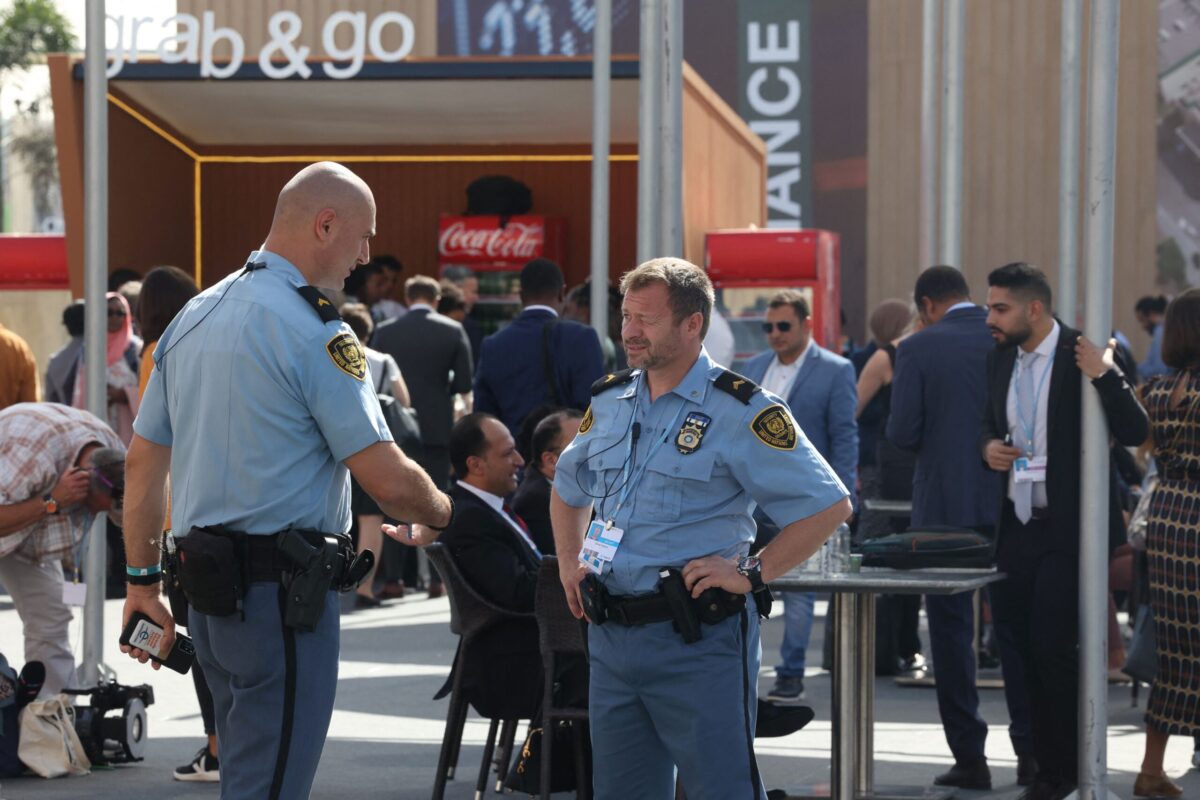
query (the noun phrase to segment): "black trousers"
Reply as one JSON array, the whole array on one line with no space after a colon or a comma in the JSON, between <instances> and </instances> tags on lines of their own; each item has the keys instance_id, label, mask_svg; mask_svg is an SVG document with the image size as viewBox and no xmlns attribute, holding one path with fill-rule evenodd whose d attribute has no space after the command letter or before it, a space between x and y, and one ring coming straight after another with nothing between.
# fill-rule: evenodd
<instances>
[{"instance_id":1,"label":"black trousers","mask_svg":"<svg viewBox=\"0 0 1200 800\"><path fill-rule=\"evenodd\" d=\"M1008 577L990 587L996 628L1010 638L1024 668L1031 718L1033 754L1038 762L1038 779L1067 784L1077 783L1078 647L1078 553L1068 545L1056 543L1048 520L1032 520L1024 526L1016 518L1011 503L1005 502L998 544L998 566Z\"/></svg>"}]
</instances>

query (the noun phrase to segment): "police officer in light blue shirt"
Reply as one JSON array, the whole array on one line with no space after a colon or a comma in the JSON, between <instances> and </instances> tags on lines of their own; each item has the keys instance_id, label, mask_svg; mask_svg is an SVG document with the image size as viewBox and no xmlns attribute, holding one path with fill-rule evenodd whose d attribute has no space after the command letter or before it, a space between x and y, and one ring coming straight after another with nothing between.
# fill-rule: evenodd
<instances>
[{"instance_id":1,"label":"police officer in light blue shirt","mask_svg":"<svg viewBox=\"0 0 1200 800\"><path fill-rule=\"evenodd\" d=\"M591 666L590 716L596 800L673 798L675 768L689 800L765 797L752 751L760 651L757 605L746 597L761 596L761 587L811 555L851 512L846 489L804 436L781 400L713 362L702 347L713 303L713 287L702 270L680 259L657 259L623 276L623 340L632 369L600 380L575 440L560 456L550 505L563 585L576 617L588 610ZM699 625L699 639L686 644L670 582L678 578L666 567L681 570L685 597L706 599L691 608L714 619ZM783 532L755 558L747 556L756 529L751 516L757 503L781 526Z\"/></svg>"},{"instance_id":2,"label":"police officer in light blue shirt","mask_svg":"<svg viewBox=\"0 0 1200 800\"><path fill-rule=\"evenodd\" d=\"M219 528L241 544L249 581L238 614L198 613L194 600L187 624L214 698L221 765L221 800L294 799L308 796L332 713L337 674L339 632L337 595L316 583L318 617L311 629L285 624L283 592L271 540L290 529L344 535L350 527L349 473L394 517L446 526L452 511L449 499L393 444L369 379L361 345L317 287L338 288L356 265L366 263L375 225L375 204L368 186L345 167L325 161L302 169L281 191L268 239L242 269L189 302L160 339L154 356L156 364L137 418L127 466L126 539L130 577L124 620L141 611L166 630L166 650L174 639L174 622L159 598L159 545L165 509L163 488L170 468L173 530L188 538ZM144 663L147 652L121 648Z\"/></svg>"}]
</instances>

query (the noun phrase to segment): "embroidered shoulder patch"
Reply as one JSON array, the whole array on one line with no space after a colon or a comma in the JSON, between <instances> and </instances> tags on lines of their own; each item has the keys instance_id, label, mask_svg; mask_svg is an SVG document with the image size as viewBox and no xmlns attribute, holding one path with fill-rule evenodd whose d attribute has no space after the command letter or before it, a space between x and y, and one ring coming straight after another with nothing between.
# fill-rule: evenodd
<instances>
[{"instance_id":1,"label":"embroidered shoulder patch","mask_svg":"<svg viewBox=\"0 0 1200 800\"><path fill-rule=\"evenodd\" d=\"M765 409L756 416L750 426L757 438L765 444L773 448L781 450L793 450L797 443L797 434L793 423L787 411L782 405L776 404Z\"/></svg>"},{"instance_id":2,"label":"embroidered shoulder patch","mask_svg":"<svg viewBox=\"0 0 1200 800\"><path fill-rule=\"evenodd\" d=\"M583 418L582 418L578 432L580 435L588 433L592 427L594 422L593 413L590 404Z\"/></svg>"},{"instance_id":3,"label":"embroidered shoulder patch","mask_svg":"<svg viewBox=\"0 0 1200 800\"><path fill-rule=\"evenodd\" d=\"M352 334L342 332L330 339L325 347L331 359L337 367L347 374L360 381L364 380L367 370L367 364L365 354L358 340Z\"/></svg>"}]
</instances>

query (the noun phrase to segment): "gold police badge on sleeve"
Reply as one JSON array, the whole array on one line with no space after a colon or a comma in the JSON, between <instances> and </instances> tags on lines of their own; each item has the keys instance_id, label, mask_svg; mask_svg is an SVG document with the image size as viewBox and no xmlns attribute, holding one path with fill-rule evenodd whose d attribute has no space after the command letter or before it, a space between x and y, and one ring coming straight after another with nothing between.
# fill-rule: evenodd
<instances>
[{"instance_id":1,"label":"gold police badge on sleeve","mask_svg":"<svg viewBox=\"0 0 1200 800\"><path fill-rule=\"evenodd\" d=\"M797 443L797 435L795 427L788 412L782 405L776 404L765 409L756 416L750 426L757 438L765 444L773 448L783 450L793 450Z\"/></svg>"},{"instance_id":2,"label":"gold police badge on sleeve","mask_svg":"<svg viewBox=\"0 0 1200 800\"><path fill-rule=\"evenodd\" d=\"M578 432L580 435L588 433L592 427L594 422L593 413L590 404L580 424Z\"/></svg>"},{"instance_id":3,"label":"gold police badge on sleeve","mask_svg":"<svg viewBox=\"0 0 1200 800\"><path fill-rule=\"evenodd\" d=\"M692 412L687 415L677 435L676 442L677 451L684 455L695 452L700 446L705 432L711 422L711 418L704 414L696 412Z\"/></svg>"},{"instance_id":4,"label":"gold police badge on sleeve","mask_svg":"<svg viewBox=\"0 0 1200 800\"><path fill-rule=\"evenodd\" d=\"M364 380L367 370L367 364L365 354L360 343L352 334L343 332L332 338L326 345L326 349L331 359L337 367L350 376L360 381Z\"/></svg>"}]
</instances>

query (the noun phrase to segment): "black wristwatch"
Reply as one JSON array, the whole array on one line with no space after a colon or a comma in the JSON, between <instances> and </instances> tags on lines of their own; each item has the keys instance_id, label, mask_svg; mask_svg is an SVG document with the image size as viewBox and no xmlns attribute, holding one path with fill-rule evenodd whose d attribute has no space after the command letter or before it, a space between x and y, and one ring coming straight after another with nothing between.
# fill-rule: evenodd
<instances>
[{"instance_id":1,"label":"black wristwatch","mask_svg":"<svg viewBox=\"0 0 1200 800\"><path fill-rule=\"evenodd\" d=\"M756 593L761 591L766 588L761 575L761 562L759 558L755 556L747 556L740 559L737 566L737 572L747 578L751 585L751 593Z\"/></svg>"}]
</instances>

